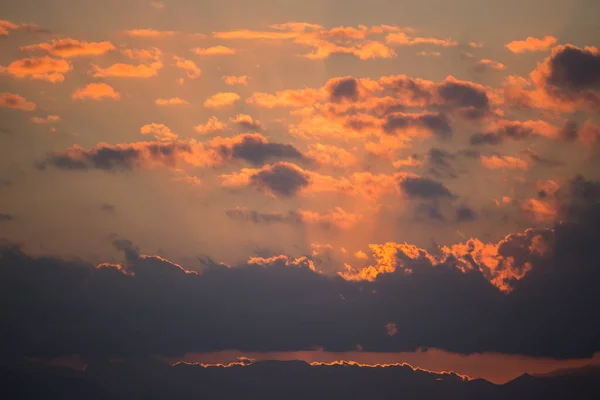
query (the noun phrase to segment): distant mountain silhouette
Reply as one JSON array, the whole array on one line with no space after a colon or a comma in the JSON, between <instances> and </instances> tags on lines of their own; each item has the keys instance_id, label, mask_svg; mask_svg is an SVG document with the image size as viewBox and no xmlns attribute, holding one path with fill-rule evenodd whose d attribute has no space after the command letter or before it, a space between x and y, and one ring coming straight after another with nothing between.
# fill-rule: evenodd
<instances>
[{"instance_id":1,"label":"distant mountain silhouette","mask_svg":"<svg viewBox=\"0 0 600 400\"><path fill-rule=\"evenodd\" d=\"M220 367L204 367L199 365L182 363L171 366L155 360L132 360L120 362L97 362L89 365L84 372L26 362L22 362L0 365L0 385L3 399L96 399L231 399L235 398L254 399L480 399L490 400L511 399L597 399L600 392L600 368L580 369L542 376L523 375L503 385L496 385L482 379L467 380L453 373L435 373L413 369L409 366L369 367L345 364L339 365L311 365L301 361L261 361L244 366Z\"/></svg>"}]
</instances>

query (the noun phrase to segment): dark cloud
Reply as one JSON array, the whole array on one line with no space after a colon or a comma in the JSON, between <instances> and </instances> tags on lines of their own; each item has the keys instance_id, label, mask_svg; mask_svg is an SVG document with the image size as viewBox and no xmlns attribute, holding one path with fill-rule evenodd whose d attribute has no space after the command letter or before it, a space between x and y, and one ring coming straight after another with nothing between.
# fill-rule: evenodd
<instances>
[{"instance_id":1,"label":"dark cloud","mask_svg":"<svg viewBox=\"0 0 600 400\"><path fill-rule=\"evenodd\" d=\"M433 134L441 138L447 138L453 135L449 120L445 114L439 113L411 114L407 114L398 112L388 115L383 126L384 131L390 134L411 128L419 128L428 130Z\"/></svg>"},{"instance_id":2,"label":"dark cloud","mask_svg":"<svg viewBox=\"0 0 600 400\"><path fill-rule=\"evenodd\" d=\"M579 135L579 128L577 122L572 120L568 120L565 124L561 130L560 129L559 136L564 140L570 142L577 140L577 139Z\"/></svg>"},{"instance_id":3,"label":"dark cloud","mask_svg":"<svg viewBox=\"0 0 600 400\"><path fill-rule=\"evenodd\" d=\"M440 210L439 204L436 202L432 202L430 203L421 203L416 206L415 210L417 214L417 220L421 220L424 216L425 219L437 221L445 221L446 219Z\"/></svg>"},{"instance_id":4,"label":"dark cloud","mask_svg":"<svg viewBox=\"0 0 600 400\"><path fill-rule=\"evenodd\" d=\"M89 363L82 372L30 362L23 362L1 366L0 377L4 391L12 399L80 399L103 400L138 398L201 399L227 399L246 398L272 400L277 399L301 400L308 399L382 399L399 398L398 394L410 398L457 400L473 399L516 400L536 399L555 400L569 398L580 400L593 400L600 389L600 372L597 367L564 370L545 375L523 375L508 383L497 385L482 379L469 379L453 372L433 372L413 367L407 364L383 364L376 367L348 362L324 363L307 363L303 361L254 361L241 357L235 362L223 365L205 365L181 362L172 365L153 359L123 359L110 362L96 361Z\"/></svg>"},{"instance_id":5,"label":"dark cloud","mask_svg":"<svg viewBox=\"0 0 600 400\"><path fill-rule=\"evenodd\" d=\"M278 212L274 212L264 213L253 210L249 210L238 208L225 210L225 213L230 219L238 221L252 222L256 224L282 223L297 224L302 224L302 216L294 211L290 211L286 214Z\"/></svg>"},{"instance_id":6,"label":"dark cloud","mask_svg":"<svg viewBox=\"0 0 600 400\"><path fill-rule=\"evenodd\" d=\"M0 213L0 222L4 222L13 220L15 218L12 215L4 213Z\"/></svg>"},{"instance_id":7,"label":"dark cloud","mask_svg":"<svg viewBox=\"0 0 600 400\"><path fill-rule=\"evenodd\" d=\"M473 210L473 209L467 206L464 205L459 207L456 211L456 221L459 222L468 222L473 221L477 219L477 215Z\"/></svg>"},{"instance_id":8,"label":"dark cloud","mask_svg":"<svg viewBox=\"0 0 600 400\"><path fill-rule=\"evenodd\" d=\"M458 109L460 113L464 118L471 119L481 118L489 112L489 100L487 95L484 90L470 83L448 80L437 86L437 93L444 101L444 105Z\"/></svg>"},{"instance_id":9,"label":"dark cloud","mask_svg":"<svg viewBox=\"0 0 600 400\"><path fill-rule=\"evenodd\" d=\"M502 136L495 133L489 132L487 133L476 133L472 135L469 139L470 145L478 145L487 144L496 145L502 143Z\"/></svg>"},{"instance_id":10,"label":"dark cloud","mask_svg":"<svg viewBox=\"0 0 600 400\"><path fill-rule=\"evenodd\" d=\"M447 151L440 149L436 148L432 148L427 152L427 157L429 172L433 175L437 177L449 177L453 178L457 176L456 172L451 162L455 157L455 155Z\"/></svg>"},{"instance_id":11,"label":"dark cloud","mask_svg":"<svg viewBox=\"0 0 600 400\"><path fill-rule=\"evenodd\" d=\"M129 144L115 145L102 144L90 149L86 149L76 146L67 150L50 152L45 159L37 164L38 168L43 169L50 166L61 169L76 170L98 169L108 171L127 171L152 162L160 162L166 164L175 164L180 153L191 153L192 149L188 144L180 142L138 142Z\"/></svg>"},{"instance_id":12,"label":"dark cloud","mask_svg":"<svg viewBox=\"0 0 600 400\"><path fill-rule=\"evenodd\" d=\"M359 99L358 82L355 78L350 77L346 77L338 80L334 82L329 88L330 94L330 98L332 102L339 102L343 100L356 101Z\"/></svg>"},{"instance_id":13,"label":"dark cloud","mask_svg":"<svg viewBox=\"0 0 600 400\"><path fill-rule=\"evenodd\" d=\"M240 136L238 141L229 145L222 145L218 148L221 155L226 158L241 159L255 165L262 165L265 161L273 159L303 159L303 154L290 144L270 143L260 135L252 134L246 134Z\"/></svg>"},{"instance_id":14,"label":"dark cloud","mask_svg":"<svg viewBox=\"0 0 600 400\"><path fill-rule=\"evenodd\" d=\"M584 102L591 110L600 111L600 51L588 48L582 49L571 45L557 46L543 64L543 68L536 72L540 74L543 87L547 94L560 101L567 102Z\"/></svg>"},{"instance_id":15,"label":"dark cloud","mask_svg":"<svg viewBox=\"0 0 600 400\"><path fill-rule=\"evenodd\" d=\"M554 168L564 167L566 164L562 161L544 157L538 153L531 149L527 149L524 153L529 156L532 161L538 165Z\"/></svg>"},{"instance_id":16,"label":"dark cloud","mask_svg":"<svg viewBox=\"0 0 600 400\"><path fill-rule=\"evenodd\" d=\"M498 244L498 258L506 262L485 264L477 256L477 241L471 240L444 262L433 266L424 252L403 251L401 246L385 256L396 266L395 271L379 275L374 281L352 281L315 272L311 259L282 257L255 260L243 265L229 267L212 262L197 275L163 258L144 255L128 240L116 240L115 246L127 253L124 265L91 265L82 261L30 256L15 246L3 245L0 249L0 318L8 329L0 329L0 348L2 356L54 357L78 353L87 360L134 356L162 355L178 357L188 352L208 352L231 349L243 351L288 351L309 350L317 346L329 351L353 351L359 343L365 351L384 352L409 351L425 347L467 354L484 351L559 358L588 357L600 350L600 294L597 289L600 282L597 245L600 222L600 184L578 177L557 192L558 214L553 230L537 229L509 235ZM502 293L495 285L500 278L513 289ZM389 337L385 325L393 322L399 332Z\"/></svg>"},{"instance_id":17,"label":"dark cloud","mask_svg":"<svg viewBox=\"0 0 600 400\"><path fill-rule=\"evenodd\" d=\"M105 212L112 213L114 213L116 210L116 206L111 204L105 203L100 205L100 209Z\"/></svg>"},{"instance_id":18,"label":"dark cloud","mask_svg":"<svg viewBox=\"0 0 600 400\"><path fill-rule=\"evenodd\" d=\"M444 198L451 198L455 196L440 182L428 178L418 177L406 177L399 183L402 190L407 196L415 198L433 199Z\"/></svg>"},{"instance_id":19,"label":"dark cloud","mask_svg":"<svg viewBox=\"0 0 600 400\"><path fill-rule=\"evenodd\" d=\"M307 174L293 164L281 163L272 164L267 166L250 177L250 183L262 189L266 189L277 195L286 196L293 196L302 188L308 186L309 182L309 178Z\"/></svg>"},{"instance_id":20,"label":"dark cloud","mask_svg":"<svg viewBox=\"0 0 600 400\"><path fill-rule=\"evenodd\" d=\"M476 133L470 136L470 145L480 145L484 144L497 145L502 143L506 139L521 140L538 134L535 128L524 123L516 121L513 121L492 131L480 133Z\"/></svg>"}]
</instances>

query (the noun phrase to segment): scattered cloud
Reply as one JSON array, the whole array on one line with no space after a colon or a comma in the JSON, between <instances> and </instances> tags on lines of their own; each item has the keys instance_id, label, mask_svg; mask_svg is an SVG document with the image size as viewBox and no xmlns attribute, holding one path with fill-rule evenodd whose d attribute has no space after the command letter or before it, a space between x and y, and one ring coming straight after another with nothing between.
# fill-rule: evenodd
<instances>
[{"instance_id":1,"label":"scattered cloud","mask_svg":"<svg viewBox=\"0 0 600 400\"><path fill-rule=\"evenodd\" d=\"M147 38L158 38L173 37L178 32L165 30L143 29L134 29L125 31L125 34L132 37Z\"/></svg>"},{"instance_id":2,"label":"scattered cloud","mask_svg":"<svg viewBox=\"0 0 600 400\"><path fill-rule=\"evenodd\" d=\"M153 135L158 141L165 142L175 141L178 137L177 133L172 132L170 128L164 124L150 123L152 124L147 124L141 127L140 130L141 134L146 135Z\"/></svg>"},{"instance_id":3,"label":"scattered cloud","mask_svg":"<svg viewBox=\"0 0 600 400\"><path fill-rule=\"evenodd\" d=\"M515 54L519 54L527 52L535 52L546 51L557 43L557 38L550 36L546 36L540 39L533 37L528 37L524 40L516 40L506 44L506 48Z\"/></svg>"},{"instance_id":4,"label":"scattered cloud","mask_svg":"<svg viewBox=\"0 0 600 400\"><path fill-rule=\"evenodd\" d=\"M236 93L228 92L221 92L213 95L204 101L204 106L208 108L219 108L231 106L235 103L240 100L240 96Z\"/></svg>"},{"instance_id":5,"label":"scattered cloud","mask_svg":"<svg viewBox=\"0 0 600 400\"><path fill-rule=\"evenodd\" d=\"M136 65L120 63L117 63L105 68L92 64L91 73L93 77L109 77L132 78L140 78L145 79L157 76L159 70L163 68L163 64L159 61L156 61L149 64L140 64Z\"/></svg>"},{"instance_id":6,"label":"scattered cloud","mask_svg":"<svg viewBox=\"0 0 600 400\"><path fill-rule=\"evenodd\" d=\"M6 92L2 92L4 93L0 93L0 107L16 109L26 111L32 111L36 109L36 104L17 94Z\"/></svg>"},{"instance_id":7,"label":"scattered cloud","mask_svg":"<svg viewBox=\"0 0 600 400\"><path fill-rule=\"evenodd\" d=\"M219 46L214 46L206 48L197 48L191 49L195 54L203 56L224 55L231 55L236 54L237 50L226 46L218 45Z\"/></svg>"},{"instance_id":8,"label":"scattered cloud","mask_svg":"<svg viewBox=\"0 0 600 400\"><path fill-rule=\"evenodd\" d=\"M221 132L227 128L227 125L219 120L216 116L211 116L206 124L199 124L194 127L195 131L201 134L205 134L217 132Z\"/></svg>"},{"instance_id":9,"label":"scattered cloud","mask_svg":"<svg viewBox=\"0 0 600 400\"><path fill-rule=\"evenodd\" d=\"M61 119L59 116L55 115L48 115L45 117L40 117L36 116L31 118L32 121L37 124L50 124L59 122Z\"/></svg>"},{"instance_id":10,"label":"scattered cloud","mask_svg":"<svg viewBox=\"0 0 600 400\"><path fill-rule=\"evenodd\" d=\"M41 43L32 45L22 46L21 50L29 51L34 50L39 50L44 51L54 56L66 58L81 56L101 55L116 49L114 45L109 41L97 42L90 42L80 41L73 39L68 38L64 39L56 39L49 43Z\"/></svg>"},{"instance_id":11,"label":"scattered cloud","mask_svg":"<svg viewBox=\"0 0 600 400\"><path fill-rule=\"evenodd\" d=\"M106 99L119 100L121 97L120 93L116 92L111 86L105 83L90 83L75 90L72 94L72 99L77 100L84 100L88 99L93 100L101 100Z\"/></svg>"},{"instance_id":12,"label":"scattered cloud","mask_svg":"<svg viewBox=\"0 0 600 400\"><path fill-rule=\"evenodd\" d=\"M230 86L233 86L237 84L245 86L247 86L248 82L248 77L245 75L238 76L230 75L226 75L222 77L222 79L225 83L226 84Z\"/></svg>"},{"instance_id":13,"label":"scattered cloud","mask_svg":"<svg viewBox=\"0 0 600 400\"><path fill-rule=\"evenodd\" d=\"M158 105L162 106L173 105L185 105L189 104L189 102L185 100L178 97L173 97L175 98L159 98L155 100L155 104Z\"/></svg>"},{"instance_id":14,"label":"scattered cloud","mask_svg":"<svg viewBox=\"0 0 600 400\"><path fill-rule=\"evenodd\" d=\"M64 75L72 68L70 63L65 60L52 58L47 56L42 57L30 57L14 61L6 67L0 69L18 78L27 78L47 81L52 83L56 83L64 81Z\"/></svg>"},{"instance_id":15,"label":"scattered cloud","mask_svg":"<svg viewBox=\"0 0 600 400\"><path fill-rule=\"evenodd\" d=\"M191 79L196 79L201 75L201 71L193 61L189 60L176 56L173 57L176 63L175 66L180 69L186 72L186 75Z\"/></svg>"}]
</instances>

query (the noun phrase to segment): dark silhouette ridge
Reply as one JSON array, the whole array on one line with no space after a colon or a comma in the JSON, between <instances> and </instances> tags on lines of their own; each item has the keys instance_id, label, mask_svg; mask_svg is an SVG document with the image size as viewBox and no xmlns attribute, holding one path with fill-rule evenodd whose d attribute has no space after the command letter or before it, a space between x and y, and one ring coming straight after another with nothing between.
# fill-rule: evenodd
<instances>
[{"instance_id":1,"label":"dark silhouette ridge","mask_svg":"<svg viewBox=\"0 0 600 400\"><path fill-rule=\"evenodd\" d=\"M488 400L515 399L594 399L600 388L600 370L596 368L559 371L559 375L534 376L526 374L504 385L495 385L483 379L469 380L453 373L437 373L414 369L407 365L372 367L346 364L336 365L311 365L302 361L263 361L250 364L222 367L180 363L173 366L151 359L91 363L84 372L26 362L0 364L0 385L6 399L171 399L226 399L235 398L258 399L434 399L484 399Z\"/></svg>"}]
</instances>

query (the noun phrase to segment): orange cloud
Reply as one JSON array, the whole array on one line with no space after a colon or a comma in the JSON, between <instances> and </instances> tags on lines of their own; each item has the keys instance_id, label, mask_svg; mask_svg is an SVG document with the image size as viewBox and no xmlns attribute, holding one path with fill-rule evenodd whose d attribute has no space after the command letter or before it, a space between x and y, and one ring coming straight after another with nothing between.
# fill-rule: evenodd
<instances>
[{"instance_id":1,"label":"orange cloud","mask_svg":"<svg viewBox=\"0 0 600 400\"><path fill-rule=\"evenodd\" d=\"M204 106L208 108L219 108L229 106L240 100L240 96L236 93L226 92L221 92L213 95L204 101Z\"/></svg>"},{"instance_id":2,"label":"orange cloud","mask_svg":"<svg viewBox=\"0 0 600 400\"><path fill-rule=\"evenodd\" d=\"M34 24L23 24L25 23L17 24L7 20L0 20L0 36L7 36L10 31L19 31L36 32L40 29Z\"/></svg>"},{"instance_id":3,"label":"orange cloud","mask_svg":"<svg viewBox=\"0 0 600 400\"><path fill-rule=\"evenodd\" d=\"M151 2L150 0L150 5L154 8L158 10L163 9L165 8L165 4L161 2L152 0Z\"/></svg>"},{"instance_id":4,"label":"orange cloud","mask_svg":"<svg viewBox=\"0 0 600 400\"><path fill-rule=\"evenodd\" d=\"M185 71L187 76L191 79L196 79L201 75L201 71L193 61L189 60L176 56L173 57L176 62L176 67Z\"/></svg>"},{"instance_id":5,"label":"orange cloud","mask_svg":"<svg viewBox=\"0 0 600 400\"><path fill-rule=\"evenodd\" d=\"M550 36L545 36L544 38L540 39L533 37L528 37L524 40L517 40L511 42L505 45L510 51L516 54L527 52L534 52L545 51L557 43L557 38Z\"/></svg>"},{"instance_id":6,"label":"orange cloud","mask_svg":"<svg viewBox=\"0 0 600 400\"><path fill-rule=\"evenodd\" d=\"M160 98L155 100L155 104L158 105L164 106L169 105L185 105L189 104L189 102L185 100L178 97L174 97L176 98Z\"/></svg>"},{"instance_id":7,"label":"orange cloud","mask_svg":"<svg viewBox=\"0 0 600 400\"><path fill-rule=\"evenodd\" d=\"M483 59L476 63L476 65L478 70L482 71L489 68L497 70L503 70L506 68L504 64L491 60L487 59Z\"/></svg>"},{"instance_id":8,"label":"orange cloud","mask_svg":"<svg viewBox=\"0 0 600 400\"><path fill-rule=\"evenodd\" d=\"M93 100L110 99L117 100L121 97L120 93L116 92L112 87L107 84L103 83L91 83L81 88L76 89L72 94L72 98L75 100L80 100L89 99Z\"/></svg>"},{"instance_id":9,"label":"orange cloud","mask_svg":"<svg viewBox=\"0 0 600 400\"><path fill-rule=\"evenodd\" d=\"M179 137L176 133L172 132L170 128L164 124L150 123L152 124L147 124L141 127L140 130L141 134L146 135L152 134L157 140L166 142L175 140Z\"/></svg>"},{"instance_id":10,"label":"orange cloud","mask_svg":"<svg viewBox=\"0 0 600 400\"><path fill-rule=\"evenodd\" d=\"M31 119L34 123L39 124L46 124L55 123L60 121L60 117L56 115L49 115L45 117L32 117Z\"/></svg>"},{"instance_id":11,"label":"orange cloud","mask_svg":"<svg viewBox=\"0 0 600 400\"><path fill-rule=\"evenodd\" d=\"M542 222L549 222L553 221L557 213L556 207L553 201L542 201L534 198L530 198L525 200L521 202L521 209L532 216L535 221Z\"/></svg>"},{"instance_id":12,"label":"orange cloud","mask_svg":"<svg viewBox=\"0 0 600 400\"><path fill-rule=\"evenodd\" d=\"M415 167L423 165L421 161L416 159L411 156L409 156L409 157L405 159L401 159L393 161L393 167L395 168L410 167Z\"/></svg>"},{"instance_id":13,"label":"orange cloud","mask_svg":"<svg viewBox=\"0 0 600 400\"><path fill-rule=\"evenodd\" d=\"M36 104L32 102L28 101L23 97L17 94L7 93L9 92L0 93L0 107L8 108L17 109L25 111L32 111L36 109Z\"/></svg>"},{"instance_id":14,"label":"orange cloud","mask_svg":"<svg viewBox=\"0 0 600 400\"><path fill-rule=\"evenodd\" d=\"M132 37L153 38L172 37L178 32L172 31L165 31L150 29L134 29L125 31L125 34Z\"/></svg>"},{"instance_id":15,"label":"orange cloud","mask_svg":"<svg viewBox=\"0 0 600 400\"><path fill-rule=\"evenodd\" d=\"M333 54L351 54L361 59L380 58L388 58L395 57L396 53L383 42L367 39L367 35L375 35L398 30L394 27L381 26L369 28L364 26L358 28L350 27L338 27L327 29L320 25L297 22L272 25L273 31L238 30L226 32L213 32L214 37L223 40L251 40L278 41L292 39L295 44L312 48L312 52L300 56L311 59L324 59Z\"/></svg>"},{"instance_id":16,"label":"orange cloud","mask_svg":"<svg viewBox=\"0 0 600 400\"><path fill-rule=\"evenodd\" d=\"M492 157L481 156L481 162L483 167L489 169L515 169L528 170L528 163L525 161L515 157L507 156L503 156L499 157L495 155L491 156Z\"/></svg>"},{"instance_id":17,"label":"orange cloud","mask_svg":"<svg viewBox=\"0 0 600 400\"><path fill-rule=\"evenodd\" d=\"M327 145L319 143L311 144L310 143L308 151L304 154L309 158L315 160L320 165L338 167L349 167L356 164L357 160L353 154L344 148L331 145Z\"/></svg>"},{"instance_id":18,"label":"orange cloud","mask_svg":"<svg viewBox=\"0 0 600 400\"><path fill-rule=\"evenodd\" d=\"M262 123L258 120L253 119L253 117L249 115L245 114L237 114L236 118L230 118L230 122L237 124L243 128L256 131L259 131L263 129Z\"/></svg>"},{"instance_id":19,"label":"orange cloud","mask_svg":"<svg viewBox=\"0 0 600 400\"><path fill-rule=\"evenodd\" d=\"M421 44L428 44L445 47L453 47L458 45L458 43L450 38L446 39L431 38L425 37L414 37L410 36L405 33L401 32L391 33L387 35L386 40L387 44L406 46L411 46Z\"/></svg>"},{"instance_id":20,"label":"orange cloud","mask_svg":"<svg viewBox=\"0 0 600 400\"><path fill-rule=\"evenodd\" d=\"M238 84L246 86L248 84L247 79L249 78L245 75L239 76L227 75L222 77L222 79L227 85L232 86L236 84Z\"/></svg>"},{"instance_id":21,"label":"orange cloud","mask_svg":"<svg viewBox=\"0 0 600 400\"><path fill-rule=\"evenodd\" d=\"M216 55L233 55L238 51L235 49L220 45L217 46L214 46L206 48L195 48L191 50L196 54L202 56L209 55L207 56Z\"/></svg>"},{"instance_id":22,"label":"orange cloud","mask_svg":"<svg viewBox=\"0 0 600 400\"><path fill-rule=\"evenodd\" d=\"M2 70L7 72L12 75L19 78L28 78L49 81L47 82L55 83L64 81L64 74L71 69L71 65L66 61L45 56L43 57L30 57L14 61L6 67L2 67Z\"/></svg>"},{"instance_id":23,"label":"orange cloud","mask_svg":"<svg viewBox=\"0 0 600 400\"><path fill-rule=\"evenodd\" d=\"M255 104L259 106L268 108L281 107L299 107L310 106L322 99L325 98L326 94L324 90L312 89L307 89L293 90L288 90L278 91L273 94L258 92L253 93L251 97L246 100L247 103Z\"/></svg>"},{"instance_id":24,"label":"orange cloud","mask_svg":"<svg viewBox=\"0 0 600 400\"><path fill-rule=\"evenodd\" d=\"M219 120L215 115L209 118L206 124L199 124L194 127L195 131L201 134L205 134L215 132L219 132L225 130L227 127L227 125Z\"/></svg>"},{"instance_id":25,"label":"orange cloud","mask_svg":"<svg viewBox=\"0 0 600 400\"><path fill-rule=\"evenodd\" d=\"M114 45L108 41L98 42L81 42L77 40L66 38L67 39L52 40L52 43L42 43L31 45L21 47L21 50L42 50L54 56L67 58L79 56L92 55L101 55L106 53L115 49Z\"/></svg>"},{"instance_id":26,"label":"orange cloud","mask_svg":"<svg viewBox=\"0 0 600 400\"><path fill-rule=\"evenodd\" d=\"M136 65L120 63L114 64L106 68L102 68L92 63L92 77L114 77L137 78L150 78L156 76L158 72L163 66L162 62L156 61L150 64L140 64Z\"/></svg>"}]
</instances>

